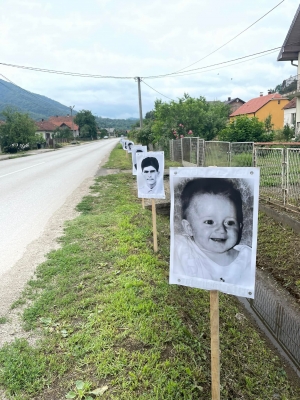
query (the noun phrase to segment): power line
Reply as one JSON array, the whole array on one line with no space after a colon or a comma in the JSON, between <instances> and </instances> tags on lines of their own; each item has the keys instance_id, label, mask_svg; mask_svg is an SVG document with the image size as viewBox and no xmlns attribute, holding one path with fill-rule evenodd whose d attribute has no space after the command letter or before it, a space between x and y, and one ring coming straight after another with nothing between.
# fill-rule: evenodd
<instances>
[{"instance_id":1,"label":"power line","mask_svg":"<svg viewBox=\"0 0 300 400\"><path fill-rule=\"evenodd\" d=\"M204 69L215 66L226 64L243 59L266 53L270 53L271 51L275 51L279 49L281 49L282 46L278 47L255 53L245 56L230 60L201 67L196 68L181 72L176 72L168 74L142 77L144 79L153 79L165 77L182 76L179 74L187 73L185 72L190 72Z\"/></svg>"},{"instance_id":2,"label":"power line","mask_svg":"<svg viewBox=\"0 0 300 400\"><path fill-rule=\"evenodd\" d=\"M24 98L28 98L29 96L34 99L33 103L37 105L39 107L41 107L47 110L49 109L49 104L44 98L43 100L43 96L35 94L25 89L24 89L13 82L5 76L4 75L0 73L1 76L9 82L6 83L9 83L17 88L18 88L24 92L26 93L24 94L19 92L17 93L23 95ZM3 84L3 86L4 86L13 92L15 91L9 86ZM60 111L61 112L60 108L56 105L51 105L51 107L53 107ZM38 100L40 102L38 103L35 101L34 100ZM43 102L44 104L41 103Z\"/></svg>"},{"instance_id":3,"label":"power line","mask_svg":"<svg viewBox=\"0 0 300 400\"><path fill-rule=\"evenodd\" d=\"M286 0L283 0L274 7L253 23L235 36L231 39L219 47L215 50L205 56L199 60L175 72L179 72L192 66L201 61L205 59L227 45L228 44L241 35L246 31L249 29L262 19L269 14L281 4Z\"/></svg>"},{"instance_id":4,"label":"power line","mask_svg":"<svg viewBox=\"0 0 300 400\"><path fill-rule=\"evenodd\" d=\"M84 73L77 73L65 71L51 70L43 68L23 66L21 65L11 64L0 62L0 65L16 68L48 73L65 75L79 77L84 77L98 79L136 79L136 75L135 77L108 76L90 74ZM228 63L242 59L248 58L257 55L280 49L282 46L277 47L263 51L234 59L206 66L184 71L182 73L190 72L211 67ZM175 76L181 73L179 72L175 72L166 74L147 76L141 78L146 79L160 78L168 76ZM298 41L294 43L299 43Z\"/></svg>"},{"instance_id":5,"label":"power line","mask_svg":"<svg viewBox=\"0 0 300 400\"><path fill-rule=\"evenodd\" d=\"M221 67L203 71L201 72L193 72L185 75L183 70L182 75L177 75L180 76L185 76L192 75L196 74L209 72L220 69L230 67L234 65L240 64L249 61L271 54L275 52L277 52L277 50L276 50L267 54L263 54L253 58L249 60L244 60L230 65L226 65ZM141 81L148 86L150 88L161 95L173 101L176 101L173 99L169 98L169 97L164 95L152 87L143 80Z\"/></svg>"},{"instance_id":6,"label":"power line","mask_svg":"<svg viewBox=\"0 0 300 400\"><path fill-rule=\"evenodd\" d=\"M55 70L45 69L46 68L31 67L19 65L4 63L0 63L0 65L2 65L16 68L30 70L40 72L44 72L48 73L65 75L92 78L98 78L109 79L107 78L116 79L132 79L136 77L113 76L97 75L93 74L81 73L72 72Z\"/></svg>"},{"instance_id":7,"label":"power line","mask_svg":"<svg viewBox=\"0 0 300 400\"><path fill-rule=\"evenodd\" d=\"M220 66L220 67L202 71L193 72L189 73L185 73L185 71L181 71L183 72L179 74L181 75L176 75L179 77L193 75L197 74L204 73L217 70L224 68L230 67L235 65L251 61L255 59L263 57L274 53L278 51L276 50L274 51L272 51L266 54L264 54L254 57L253 58L241 61L228 65Z\"/></svg>"},{"instance_id":8,"label":"power line","mask_svg":"<svg viewBox=\"0 0 300 400\"><path fill-rule=\"evenodd\" d=\"M149 85L143 80L141 80L143 83L153 90L158 93L162 96L165 97L170 100L175 101L174 99L169 98L169 97L164 95Z\"/></svg>"}]
</instances>

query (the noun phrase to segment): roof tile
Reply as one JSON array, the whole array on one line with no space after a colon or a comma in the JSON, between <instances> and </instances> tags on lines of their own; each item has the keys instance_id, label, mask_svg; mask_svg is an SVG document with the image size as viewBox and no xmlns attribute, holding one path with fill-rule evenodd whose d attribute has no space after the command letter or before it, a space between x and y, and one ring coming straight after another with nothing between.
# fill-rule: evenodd
<instances>
[{"instance_id":1,"label":"roof tile","mask_svg":"<svg viewBox=\"0 0 300 400\"><path fill-rule=\"evenodd\" d=\"M260 96L256 98L250 100L237 109L237 110L230 115L230 117L235 116L248 114L257 112L258 110L266 104L273 99L284 99L284 97L278 93L273 93L264 96Z\"/></svg>"}]
</instances>

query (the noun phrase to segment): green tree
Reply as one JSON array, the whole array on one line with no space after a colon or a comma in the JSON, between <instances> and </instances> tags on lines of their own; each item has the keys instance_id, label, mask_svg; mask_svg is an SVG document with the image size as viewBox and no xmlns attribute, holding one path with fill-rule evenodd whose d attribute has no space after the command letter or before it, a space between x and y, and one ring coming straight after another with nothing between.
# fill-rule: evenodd
<instances>
[{"instance_id":1,"label":"green tree","mask_svg":"<svg viewBox=\"0 0 300 400\"><path fill-rule=\"evenodd\" d=\"M274 129L274 124L272 122L272 116L273 115L269 114L264 121L265 131L268 133L273 133Z\"/></svg>"},{"instance_id":2,"label":"green tree","mask_svg":"<svg viewBox=\"0 0 300 400\"><path fill-rule=\"evenodd\" d=\"M76 115L74 119L74 122L79 126L80 136L85 137L90 137L94 139L97 139L97 128L96 119L94 115L88 110L80 110Z\"/></svg>"},{"instance_id":3,"label":"green tree","mask_svg":"<svg viewBox=\"0 0 300 400\"><path fill-rule=\"evenodd\" d=\"M27 114L21 113L10 108L6 108L2 113L5 121L5 124L0 125L0 144L2 151L7 152L15 152L23 150L27 150L35 146L40 138L35 135L37 129L34 122L30 118Z\"/></svg>"},{"instance_id":4,"label":"green tree","mask_svg":"<svg viewBox=\"0 0 300 400\"><path fill-rule=\"evenodd\" d=\"M287 124L285 124L285 125L282 132L283 136L286 141L290 141L295 135L294 129L292 128Z\"/></svg>"},{"instance_id":5,"label":"green tree","mask_svg":"<svg viewBox=\"0 0 300 400\"><path fill-rule=\"evenodd\" d=\"M273 140L273 133L266 133L265 126L264 122L259 121L256 117L250 118L246 116L239 116L226 126L218 135L219 140L233 142L268 142Z\"/></svg>"},{"instance_id":6,"label":"green tree","mask_svg":"<svg viewBox=\"0 0 300 400\"><path fill-rule=\"evenodd\" d=\"M160 100L155 101L154 120L151 131L154 135L154 140L158 141L163 138L174 139L187 136L192 137L200 137L206 140L211 140L216 136L218 132L226 126L229 111L229 107L223 103L218 101L214 102L207 102L204 97L192 98L188 94L184 94L184 96L176 101L172 101L169 103L164 103Z\"/></svg>"},{"instance_id":7,"label":"green tree","mask_svg":"<svg viewBox=\"0 0 300 400\"><path fill-rule=\"evenodd\" d=\"M70 128L69 127L65 127L61 128L62 127L58 127L54 130L54 134L56 138L66 138L71 139L73 138L73 134Z\"/></svg>"}]
</instances>

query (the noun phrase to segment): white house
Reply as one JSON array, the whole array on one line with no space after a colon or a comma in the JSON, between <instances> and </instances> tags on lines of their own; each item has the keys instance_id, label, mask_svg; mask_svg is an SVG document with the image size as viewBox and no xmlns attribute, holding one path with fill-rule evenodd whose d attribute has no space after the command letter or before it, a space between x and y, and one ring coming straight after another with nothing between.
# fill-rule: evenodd
<instances>
[{"instance_id":1,"label":"white house","mask_svg":"<svg viewBox=\"0 0 300 400\"><path fill-rule=\"evenodd\" d=\"M296 122L296 103L297 99L295 96L290 102L283 107L284 113L284 125L288 125L293 128L295 128Z\"/></svg>"}]
</instances>

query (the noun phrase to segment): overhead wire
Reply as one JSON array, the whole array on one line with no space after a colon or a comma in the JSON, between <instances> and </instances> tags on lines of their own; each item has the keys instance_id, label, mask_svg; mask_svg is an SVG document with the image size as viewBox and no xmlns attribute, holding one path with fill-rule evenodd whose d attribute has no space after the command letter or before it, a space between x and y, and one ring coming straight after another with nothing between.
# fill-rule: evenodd
<instances>
[{"instance_id":1,"label":"overhead wire","mask_svg":"<svg viewBox=\"0 0 300 400\"><path fill-rule=\"evenodd\" d=\"M0 72L0 76L1 76L9 83L24 92L26 93L24 95L21 91L21 94L25 98L31 97L33 100L33 102L33 103L42 108L47 109L49 108L49 104L44 98L43 100L43 96L33 93L21 87L13 82L8 78L1 73ZM9 86L3 84L3 86L4 86L13 92L15 91ZM58 106L51 104L53 105L50 106L55 108L61 112L60 108ZM38 100L40 102L38 103L35 101L34 100ZM20 92L18 92L19 93L20 95Z\"/></svg>"},{"instance_id":2,"label":"overhead wire","mask_svg":"<svg viewBox=\"0 0 300 400\"><path fill-rule=\"evenodd\" d=\"M170 100L175 101L175 100L161 93L152 87L143 80L141 79L142 82L147 86L162 96L168 98Z\"/></svg>"},{"instance_id":3,"label":"overhead wire","mask_svg":"<svg viewBox=\"0 0 300 400\"><path fill-rule=\"evenodd\" d=\"M224 47L235 39L241 35L257 23L269 14L286 0L282 0L275 6L261 17L254 22L227 42L220 46L215 50L211 52L197 61L175 72L179 72L190 67L207 58L211 55L215 53L219 50Z\"/></svg>"},{"instance_id":4,"label":"overhead wire","mask_svg":"<svg viewBox=\"0 0 300 400\"><path fill-rule=\"evenodd\" d=\"M136 76L127 77L113 76L108 76L91 74L83 73L82 74L65 71L50 70L43 68L43 69L36 67L31 67L19 65L0 62L0 65L17 68L41 72L65 75L79 77L83 77L99 79L136 79ZM168 76L175 76L184 73L190 72L207 68L214 66L220 65L247 58L257 55L270 52L271 51L280 49L282 46L273 48L245 56L234 59L213 64L206 66L196 68L181 72L147 76L141 76L141 78L146 79L151 79L160 78ZM300 42L296 42L292 44L299 43Z\"/></svg>"}]
</instances>

